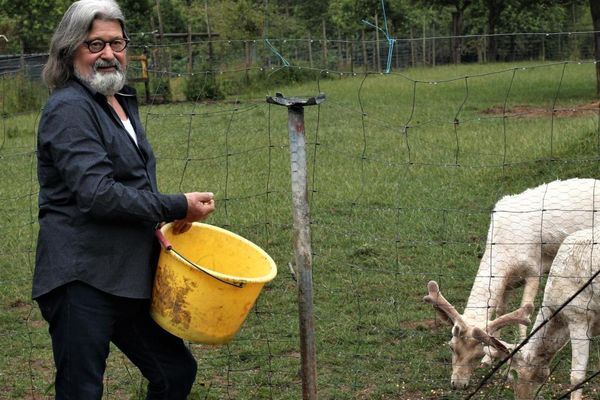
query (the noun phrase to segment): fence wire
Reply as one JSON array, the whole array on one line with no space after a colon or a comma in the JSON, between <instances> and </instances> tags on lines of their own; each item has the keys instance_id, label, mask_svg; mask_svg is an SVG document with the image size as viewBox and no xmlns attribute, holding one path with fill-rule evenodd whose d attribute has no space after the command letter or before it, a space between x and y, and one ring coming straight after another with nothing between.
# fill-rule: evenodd
<instances>
[{"instance_id":1,"label":"fence wire","mask_svg":"<svg viewBox=\"0 0 600 400\"><path fill-rule=\"evenodd\" d=\"M289 266L293 258L286 112L266 103L263 94L310 95L326 92L327 102L306 112L316 325L318 389L321 398L373 399L505 398L513 393L502 365L476 370L470 390L457 392L450 386L451 352L445 345L451 334L423 300L429 279L437 279L447 298L461 310L465 307L484 248L493 205L501 198L556 179L598 176L600 133L600 106L595 100L595 68L585 44L576 49L583 57L548 56L556 49L576 45L550 44L554 34L516 37L499 48L508 63L466 65L458 76L440 65L451 58L440 50L445 37L425 40L426 59L418 55L419 40L402 51L403 43L396 43L395 68L388 74L379 73L386 60L373 63L374 47L363 57L360 43L339 42L328 48L329 54L352 54L347 63L317 61L316 42L269 39L291 65L279 65L259 41L212 42L214 54L225 55L207 65L208 42L149 44L134 50L149 57L149 86L136 81L145 131L157 156L159 187L166 193L204 189L216 193L217 210L209 222L241 234L265 249L278 263L279 276L265 288L235 341L220 347L189 344L200 366L192 398L213 399L296 399L301 391L296 282ZM0 197L3 238L0 248L0 364L0 398L52 398L53 367L47 327L30 295L37 229L37 187L35 152L37 122L48 93L29 67L0 74ZM144 398L144 378L116 348L109 357L105 383L105 399ZM563 351L552 362L555 370L539 395L555 398L568 391L570 356ZM585 391L597 390L597 343L592 338L593 348ZM511 62L519 47L536 53L535 62ZM220 101L206 100L205 88L215 86L228 96ZM133 78L141 76L141 66L132 62L128 73ZM517 344L517 333L508 328L502 339ZM542 283L535 305L538 309L546 276L539 276ZM196 54L189 70L188 47ZM184 93L199 78L198 90ZM440 68L406 68L434 64Z\"/></svg>"}]
</instances>

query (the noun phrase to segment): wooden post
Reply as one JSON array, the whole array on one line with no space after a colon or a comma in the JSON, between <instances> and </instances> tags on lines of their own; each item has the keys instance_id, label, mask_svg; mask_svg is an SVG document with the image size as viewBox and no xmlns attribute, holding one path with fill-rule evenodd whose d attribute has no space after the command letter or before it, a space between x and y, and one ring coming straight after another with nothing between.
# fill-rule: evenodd
<instances>
[{"instance_id":1,"label":"wooden post","mask_svg":"<svg viewBox=\"0 0 600 400\"><path fill-rule=\"evenodd\" d=\"M252 64L252 54L250 42L251 41L247 40L245 42L244 40L245 54L245 79L246 83L250 83L250 71Z\"/></svg>"},{"instance_id":2,"label":"wooden post","mask_svg":"<svg viewBox=\"0 0 600 400\"><path fill-rule=\"evenodd\" d=\"M435 28L435 24L433 24L432 27L433 32L432 33L432 58L431 62L433 67L437 66L436 65L436 46L435 33L436 35Z\"/></svg>"},{"instance_id":3,"label":"wooden post","mask_svg":"<svg viewBox=\"0 0 600 400\"><path fill-rule=\"evenodd\" d=\"M354 39L350 41L349 51L350 51L349 59L350 63L350 70L351 74L354 74Z\"/></svg>"},{"instance_id":4,"label":"wooden post","mask_svg":"<svg viewBox=\"0 0 600 400\"><path fill-rule=\"evenodd\" d=\"M425 20L423 20L422 27L422 56L423 66L426 66L427 62L426 55L426 24Z\"/></svg>"},{"instance_id":5,"label":"wooden post","mask_svg":"<svg viewBox=\"0 0 600 400\"><path fill-rule=\"evenodd\" d=\"M293 228L295 263L298 279L299 324L300 334L301 365L303 394L303 400L317 400L316 365L316 349L314 329L313 289L312 276L312 254L310 234L310 216L308 200L307 168L306 161L304 115L304 107L319 104L325 100L325 94L306 99L288 98L278 93L275 97L267 97L267 103L285 106L288 108L288 127L290 154L293 213Z\"/></svg>"},{"instance_id":6,"label":"wooden post","mask_svg":"<svg viewBox=\"0 0 600 400\"><path fill-rule=\"evenodd\" d=\"M310 33L309 31L308 42L308 46L309 64L310 68L313 68L313 63L312 44L312 38Z\"/></svg>"},{"instance_id":7,"label":"wooden post","mask_svg":"<svg viewBox=\"0 0 600 400\"><path fill-rule=\"evenodd\" d=\"M542 40L541 47L541 60L544 61L546 60L545 53L545 35L541 35L541 42Z\"/></svg>"},{"instance_id":8,"label":"wooden post","mask_svg":"<svg viewBox=\"0 0 600 400\"><path fill-rule=\"evenodd\" d=\"M414 37L413 32L413 28L411 25L410 32L410 39L411 57L411 66L414 67L416 66L416 57L415 42L413 38Z\"/></svg>"},{"instance_id":9,"label":"wooden post","mask_svg":"<svg viewBox=\"0 0 600 400\"><path fill-rule=\"evenodd\" d=\"M395 68L398 69L400 68L400 53L399 48L400 42L397 40L396 40L394 49L395 53Z\"/></svg>"},{"instance_id":10,"label":"wooden post","mask_svg":"<svg viewBox=\"0 0 600 400\"><path fill-rule=\"evenodd\" d=\"M141 76L133 78L129 78L128 81L133 83L136 82L143 82L145 90L145 99L146 105L150 103L149 77L148 69L147 52L145 48L143 54L140 56L129 56L129 62L140 62Z\"/></svg>"},{"instance_id":11,"label":"wooden post","mask_svg":"<svg viewBox=\"0 0 600 400\"><path fill-rule=\"evenodd\" d=\"M379 41L379 29L375 29L375 56L376 54L375 60L376 66L375 70L379 73L381 72L381 59ZM376 12L375 17L375 26L378 27L378 15Z\"/></svg>"},{"instance_id":12,"label":"wooden post","mask_svg":"<svg viewBox=\"0 0 600 400\"><path fill-rule=\"evenodd\" d=\"M191 22L188 22L188 35L187 39L188 49L188 65L187 70L188 68L188 74L191 74L193 71L193 55L192 34L192 27Z\"/></svg>"}]
</instances>

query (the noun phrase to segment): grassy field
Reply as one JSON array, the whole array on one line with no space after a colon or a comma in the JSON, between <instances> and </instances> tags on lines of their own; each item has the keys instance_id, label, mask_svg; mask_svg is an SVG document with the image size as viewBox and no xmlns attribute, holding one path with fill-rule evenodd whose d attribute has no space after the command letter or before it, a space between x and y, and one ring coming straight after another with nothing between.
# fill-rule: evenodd
<instances>
[{"instance_id":1,"label":"grassy field","mask_svg":"<svg viewBox=\"0 0 600 400\"><path fill-rule=\"evenodd\" d=\"M290 171L286 109L266 104L265 95L313 96L322 91L328 97L321 106L305 108L310 196L319 398L326 399L463 399L469 392L450 389L451 354L446 345L451 332L436 319L432 307L422 302L428 280L437 279L448 299L462 311L482 253L491 208L500 197L556 179L598 176L600 108L595 97L595 73L593 63L467 65L408 70L386 75L353 75L322 72L317 79L291 87L270 87L265 91L216 103L145 105L140 112L158 160L159 186L163 192L210 190L216 193L217 210L208 222L241 234L265 249L278 263L279 275L264 290L234 342L224 346L190 345L200 364L193 399L297 399L302 396L296 285L287 266L293 259ZM0 255L0 399L50 399L53 372L47 328L29 294L35 252L37 192L35 165L35 133L39 112L4 112L0 129L0 222L3 231ZM106 378L106 399L143 399L144 382L135 368L116 350L111 353ZM570 352L566 348L556 360L556 373L540 394L546 398L561 392L568 382ZM511 392L504 376L497 376L474 398L507 398ZM16 84L6 81L2 110L9 110L8 94ZM598 370L600 347L594 346L590 372ZM587 393L600 388L593 382ZM475 383L488 371L481 369Z\"/></svg>"}]
</instances>

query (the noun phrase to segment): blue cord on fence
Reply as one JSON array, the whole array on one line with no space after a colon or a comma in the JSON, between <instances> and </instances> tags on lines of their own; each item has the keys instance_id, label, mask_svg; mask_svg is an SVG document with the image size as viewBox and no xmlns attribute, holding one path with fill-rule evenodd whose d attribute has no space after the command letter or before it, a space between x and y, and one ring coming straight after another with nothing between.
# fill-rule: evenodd
<instances>
[{"instance_id":1,"label":"blue cord on fence","mask_svg":"<svg viewBox=\"0 0 600 400\"><path fill-rule=\"evenodd\" d=\"M269 33L268 21L269 23L268 12L268 0L265 0L265 16L264 37L264 41L266 45L271 51L274 54L282 61L284 67L289 67L290 63L283 57L271 43L268 38Z\"/></svg>"},{"instance_id":2,"label":"blue cord on fence","mask_svg":"<svg viewBox=\"0 0 600 400\"><path fill-rule=\"evenodd\" d=\"M277 50L270 42L268 38L265 38L264 41L267 46L282 62L285 67L291 66L290 65L290 64Z\"/></svg>"},{"instance_id":3,"label":"blue cord on fence","mask_svg":"<svg viewBox=\"0 0 600 400\"><path fill-rule=\"evenodd\" d=\"M388 43L388 54L385 72L388 75L391 71L391 66L393 55L393 50L395 42L395 39L390 36L387 23L387 18L385 8L384 0L381 0L382 6L384 21L385 30L382 29L363 19L362 22L381 31L385 36Z\"/></svg>"}]
</instances>

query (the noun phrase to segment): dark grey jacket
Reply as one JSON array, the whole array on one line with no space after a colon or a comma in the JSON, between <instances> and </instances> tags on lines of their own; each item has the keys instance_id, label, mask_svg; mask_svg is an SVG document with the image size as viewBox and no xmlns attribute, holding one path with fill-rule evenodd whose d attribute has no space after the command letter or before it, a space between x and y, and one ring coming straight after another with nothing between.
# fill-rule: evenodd
<instances>
[{"instance_id":1,"label":"dark grey jacket","mask_svg":"<svg viewBox=\"0 0 600 400\"><path fill-rule=\"evenodd\" d=\"M158 247L153 235L154 228L157 222L184 218L188 209L184 194L168 195L160 194L157 187L155 159L140 122L134 89L126 87L116 96L128 115L136 131L139 147L133 141L105 97L74 79L66 87L54 90L42 113L38 133L39 222L39 232L32 294L34 299L61 285L76 280L82 281L111 294L133 298L150 298Z\"/></svg>"}]
</instances>

